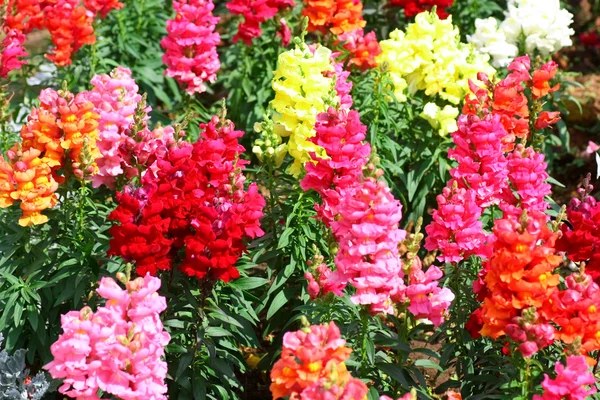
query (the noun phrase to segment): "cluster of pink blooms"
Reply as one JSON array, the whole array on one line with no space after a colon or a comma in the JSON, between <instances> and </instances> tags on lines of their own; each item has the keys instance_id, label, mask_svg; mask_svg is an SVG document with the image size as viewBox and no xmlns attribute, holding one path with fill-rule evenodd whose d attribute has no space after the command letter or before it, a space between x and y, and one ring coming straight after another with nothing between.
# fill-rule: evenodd
<instances>
[{"instance_id":1,"label":"cluster of pink blooms","mask_svg":"<svg viewBox=\"0 0 600 400\"><path fill-rule=\"evenodd\" d=\"M540 349L546 348L554 342L554 327L548 323L539 323L538 319L538 315L534 307L523 311L522 315L513 318L512 323L508 324L505 329L507 336L511 338L514 342L519 343L519 350L524 357L529 358Z\"/></svg>"},{"instance_id":2,"label":"cluster of pink blooms","mask_svg":"<svg viewBox=\"0 0 600 400\"><path fill-rule=\"evenodd\" d=\"M480 219L482 210L477 204L475 191L463 188L458 188L456 184L444 188L441 194L437 196L438 207L432 214L433 221L426 228L427 236L424 247L430 251L438 249L442 251L438 258L441 262L458 262L472 255L488 257L492 247L487 245L493 241L493 236L484 232Z\"/></svg>"},{"instance_id":3,"label":"cluster of pink blooms","mask_svg":"<svg viewBox=\"0 0 600 400\"><path fill-rule=\"evenodd\" d=\"M364 143L366 127L360 123L357 111L330 108L327 113L320 114L315 127L317 134L312 140L327 151L328 159L316 159L314 164L306 164L307 173L300 184L305 190L314 189L322 197L322 204L317 206L317 210L324 223L331 227L339 246L335 261L337 269L330 274L319 273L320 277L327 276L329 287L338 293L350 282L357 290L352 299L357 304L370 305L372 312L391 312L393 301L404 300L404 285L402 268L397 246L404 238L405 232L398 227L401 216L401 205L393 196L385 183L374 178L364 176L363 167L374 169L372 163L367 167L370 146Z\"/></svg>"},{"instance_id":4,"label":"cluster of pink blooms","mask_svg":"<svg viewBox=\"0 0 600 400\"><path fill-rule=\"evenodd\" d=\"M93 178L93 186L97 187L103 184L109 187L114 188L116 177L123 176L127 179L137 175L138 171L132 156L137 152L141 151L140 146L132 136L132 126L138 105L142 98L138 91L138 87L131 77L131 72L128 68L118 67L109 74L96 75L92 78L91 82L94 87L87 95L88 100L92 102L100 117L99 122L99 135L97 144L102 156L97 160L98 172ZM149 108L143 111L148 113ZM169 140L166 136L164 140Z\"/></svg>"},{"instance_id":5,"label":"cluster of pink blooms","mask_svg":"<svg viewBox=\"0 0 600 400\"><path fill-rule=\"evenodd\" d=\"M241 39L248 46L252 45L252 40L261 36L262 34L261 24L272 18L279 12L284 9L295 5L295 0L231 0L226 5L227 9L233 14L243 16L243 20L238 26L238 31L233 39L234 44ZM285 38L290 36L289 28L283 18L281 21L281 34L285 47L290 40Z\"/></svg>"},{"instance_id":6,"label":"cluster of pink blooms","mask_svg":"<svg viewBox=\"0 0 600 400\"><path fill-rule=\"evenodd\" d=\"M352 299L356 304L369 305L372 312L393 312L393 304L404 300L405 285L403 278L402 266L398 251L398 244L404 240L406 232L398 227L402 216L400 202L395 199L385 182L369 176L359 183L340 191L341 202L338 210L339 216L332 224L332 231L340 246L335 257L336 270L330 279L343 283L350 282L357 290Z\"/></svg>"},{"instance_id":7,"label":"cluster of pink blooms","mask_svg":"<svg viewBox=\"0 0 600 400\"><path fill-rule=\"evenodd\" d=\"M451 179L441 195L437 197L438 209L434 211L432 223L426 228L428 234L425 249L440 251L439 260L445 262L457 262L474 255L487 258L494 237L484 232L479 220L484 208L497 205L505 214L519 217L524 210L544 212L548 207L544 197L550 193L550 185L545 183L548 177L544 155L531 148L520 144L514 147L515 136L526 140L529 135L529 103L524 91L530 87L534 101L540 101L541 97L557 89L547 82L554 76L555 66L549 63L530 74L530 59L525 56L516 58L508 67L509 75L496 84L492 83L485 74L481 73L477 77L486 84L485 88L479 87L473 82L469 82L473 94L467 97L463 113L458 120L458 130L452 134L455 148L449 150L449 157L457 161L458 165L450 171ZM536 129L544 128L558 120L557 113L541 112L536 121Z\"/></svg>"},{"instance_id":8,"label":"cluster of pink blooms","mask_svg":"<svg viewBox=\"0 0 600 400\"><path fill-rule=\"evenodd\" d=\"M511 214L518 217L523 210L544 212L548 208L548 204L545 200L545 196L549 195L551 191L551 186L545 183L549 176L546 170L547 164L544 160L544 155L535 151L532 147L525 148L521 143L507 156L508 164L508 176L511 186L518 196L511 191L505 191L504 201L500 203L500 208L507 214Z\"/></svg>"},{"instance_id":9,"label":"cluster of pink blooms","mask_svg":"<svg viewBox=\"0 0 600 400\"><path fill-rule=\"evenodd\" d=\"M1 53L0 56L0 77L6 77L11 70L18 69L24 64L26 64L26 61L20 59L28 55L23 46L26 36L15 29L11 29L4 33L7 33L0 46Z\"/></svg>"},{"instance_id":10,"label":"cluster of pink blooms","mask_svg":"<svg viewBox=\"0 0 600 400\"><path fill-rule=\"evenodd\" d=\"M167 374L167 363L161 359L164 355L164 347L170 342L170 336L163 328L159 314L166 309L166 299L157 293L161 283L160 279L147 275L128 282L124 291L112 278L102 278L97 293L106 300L106 305L99 307L94 313L88 306L79 311L71 311L61 317L63 333L50 349L54 359L44 367L56 379L63 379L63 385L59 388L59 392L71 398L94 400L98 398L98 389L124 400L145 399L166 399L167 388L164 381Z\"/></svg>"},{"instance_id":11,"label":"cluster of pink blooms","mask_svg":"<svg viewBox=\"0 0 600 400\"><path fill-rule=\"evenodd\" d=\"M566 366L558 362L555 364L556 379L551 379L546 373L541 387L545 390L542 395L534 395L532 400L559 400L563 399L578 400L584 400L598 391L594 388L595 379L587 363L585 356L569 356L566 361Z\"/></svg>"},{"instance_id":12,"label":"cluster of pink blooms","mask_svg":"<svg viewBox=\"0 0 600 400\"><path fill-rule=\"evenodd\" d=\"M448 150L449 157L457 161L459 165L449 172L460 188L470 189L475 193L477 206L486 207L500 203L500 196L507 184L506 179L508 174L506 157L503 152L502 140L507 133L500 121L500 115L488 114L482 120L476 115L460 115L458 122L458 130L451 134L456 148Z\"/></svg>"},{"instance_id":13,"label":"cluster of pink blooms","mask_svg":"<svg viewBox=\"0 0 600 400\"><path fill-rule=\"evenodd\" d=\"M173 2L173 7L176 12L176 18L167 21L167 36L161 41L161 45L165 50L163 61L167 67L165 74L174 78L190 94L206 92L205 82L214 82L216 78L216 72L221 67L216 48L220 41L220 35L214 31L219 18L213 15L214 3L210 0L183 0Z\"/></svg>"},{"instance_id":14,"label":"cluster of pink blooms","mask_svg":"<svg viewBox=\"0 0 600 400\"><path fill-rule=\"evenodd\" d=\"M424 272L420 258L415 257L410 267L409 280L409 284L406 289L406 296L409 301L408 310L418 319L427 319L435 326L439 326L444 320L444 315L446 311L455 297L451 290L447 288L439 288L439 281L443 275L442 271L436 266L432 265Z\"/></svg>"}]
</instances>

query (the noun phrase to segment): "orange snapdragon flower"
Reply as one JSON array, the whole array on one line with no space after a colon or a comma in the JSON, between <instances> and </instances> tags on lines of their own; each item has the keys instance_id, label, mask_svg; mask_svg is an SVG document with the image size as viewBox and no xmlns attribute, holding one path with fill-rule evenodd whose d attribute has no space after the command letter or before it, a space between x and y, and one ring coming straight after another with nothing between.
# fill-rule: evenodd
<instances>
[{"instance_id":1,"label":"orange snapdragon flower","mask_svg":"<svg viewBox=\"0 0 600 400\"><path fill-rule=\"evenodd\" d=\"M6 187L12 183L14 188L10 193L10 198L14 201L21 201L20 207L23 213L18 223L22 226L29 226L47 222L48 218L40 212L53 207L57 204L57 198L55 192L58 188L58 184L53 177L52 170L49 165L40 158L41 152L36 149L30 149L23 152L19 151L15 148L8 154L13 158L10 166L12 170L12 180L4 182L0 181L0 186ZM6 207L13 203L0 202L0 207ZM3 161L2 170L7 170L7 163Z\"/></svg>"},{"instance_id":2,"label":"orange snapdragon flower","mask_svg":"<svg viewBox=\"0 0 600 400\"><path fill-rule=\"evenodd\" d=\"M319 31L325 33L330 32L336 35L351 32L364 27L366 23L362 16L362 4L360 0L306 0L304 4L303 15L308 17L308 32Z\"/></svg>"},{"instance_id":3,"label":"orange snapdragon flower","mask_svg":"<svg viewBox=\"0 0 600 400\"><path fill-rule=\"evenodd\" d=\"M38 150L43 153L43 158L51 168L61 167L64 156L64 150L61 145L61 138L63 134L57 125L56 115L49 111L44 109L34 109L28 118L28 122L21 128L22 148L33 148Z\"/></svg>"},{"instance_id":4,"label":"orange snapdragon flower","mask_svg":"<svg viewBox=\"0 0 600 400\"><path fill-rule=\"evenodd\" d=\"M512 319L521 315L522 311L531 307L538 308L542 307L558 289L559 277L551 272L561 263L561 257L555 254L554 246L557 236L547 227L545 215L533 211L529 217L525 216L520 222L510 216L506 219L496 221L494 230L497 240L494 245L494 254L487 263L485 281L488 292L482 306L483 327L480 333L484 336L489 336L495 339L506 334L505 329Z\"/></svg>"}]
</instances>

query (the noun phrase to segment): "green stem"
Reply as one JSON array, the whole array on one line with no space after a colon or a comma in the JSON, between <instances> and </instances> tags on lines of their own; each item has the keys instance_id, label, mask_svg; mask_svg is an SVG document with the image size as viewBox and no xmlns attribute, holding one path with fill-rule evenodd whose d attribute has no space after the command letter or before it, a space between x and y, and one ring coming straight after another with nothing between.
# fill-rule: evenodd
<instances>
[{"instance_id":1,"label":"green stem","mask_svg":"<svg viewBox=\"0 0 600 400\"><path fill-rule=\"evenodd\" d=\"M367 373L367 358L368 360L367 351L368 338L369 316L369 312L363 308L361 318L361 352L361 377L366 377Z\"/></svg>"}]
</instances>

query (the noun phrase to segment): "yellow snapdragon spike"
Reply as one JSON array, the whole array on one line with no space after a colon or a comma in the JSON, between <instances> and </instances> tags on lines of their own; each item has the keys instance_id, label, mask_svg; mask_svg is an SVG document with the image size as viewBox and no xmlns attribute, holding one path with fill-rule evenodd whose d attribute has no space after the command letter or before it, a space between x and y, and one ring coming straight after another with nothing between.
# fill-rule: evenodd
<instances>
[{"instance_id":1,"label":"yellow snapdragon spike","mask_svg":"<svg viewBox=\"0 0 600 400\"><path fill-rule=\"evenodd\" d=\"M325 110L336 98L330 94L335 83L333 75L334 69L331 60L331 50L322 46L317 47L313 53L304 43L298 47L280 54L272 85L275 92L275 96L271 103L273 111L274 132L281 137L289 137L287 148L290 155L294 158L294 162L289 171L293 175L298 176L302 171L304 163L311 160L310 153L315 152L319 157L324 155L323 149L308 140L316 135L314 127L317 115Z\"/></svg>"},{"instance_id":2,"label":"yellow snapdragon spike","mask_svg":"<svg viewBox=\"0 0 600 400\"><path fill-rule=\"evenodd\" d=\"M435 12L424 12L417 15L414 23L408 25L406 32L396 30L390 33L389 39L380 42L382 52L376 59L377 63L389 73L394 86L395 95L400 102L406 101L408 95L412 95L419 91L423 91L428 96L438 96L442 99L457 106L463 100L468 90L468 84L469 78L475 80L479 71L491 75L496 71L489 64L489 56L477 52L472 45L461 43L459 30L452 24L451 17L441 21Z\"/></svg>"}]
</instances>

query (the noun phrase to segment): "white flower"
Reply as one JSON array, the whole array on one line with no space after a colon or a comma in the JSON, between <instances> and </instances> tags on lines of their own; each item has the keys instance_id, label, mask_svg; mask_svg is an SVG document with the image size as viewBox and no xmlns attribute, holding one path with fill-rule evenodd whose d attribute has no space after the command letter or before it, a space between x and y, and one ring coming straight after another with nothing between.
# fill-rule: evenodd
<instances>
[{"instance_id":1,"label":"white flower","mask_svg":"<svg viewBox=\"0 0 600 400\"><path fill-rule=\"evenodd\" d=\"M525 41L525 51L530 55L536 50L545 57L559 50L564 47L572 44L570 37L574 32L570 27L574 17L567 10L561 9L559 0L509 0L505 19L500 26L508 41L515 44L523 37Z\"/></svg>"},{"instance_id":2,"label":"white flower","mask_svg":"<svg viewBox=\"0 0 600 400\"><path fill-rule=\"evenodd\" d=\"M475 23L476 31L473 35L468 36L468 41L474 44L479 51L490 55L493 59L492 65L495 67L506 67L518 54L518 48L513 44L508 42L504 32L498 29L498 23L495 18L491 17L486 19L477 19Z\"/></svg>"},{"instance_id":3,"label":"white flower","mask_svg":"<svg viewBox=\"0 0 600 400\"><path fill-rule=\"evenodd\" d=\"M494 18L482 19L477 19L475 23L476 33L468 37L469 41L475 45L479 51L490 55L493 59L493 66L498 67L506 67L518 54L519 44L524 45L524 49L527 54L533 55L536 51L545 57L549 56L564 47L573 44L570 37L575 33L570 27L574 17L567 10L561 9L559 0L508 0L508 9L505 13L505 19L499 24Z\"/></svg>"}]
</instances>

